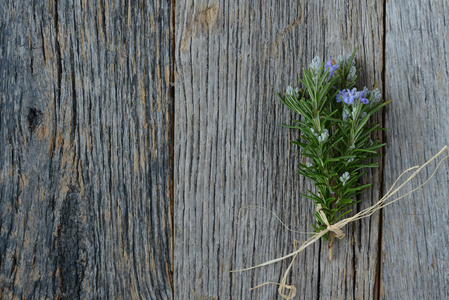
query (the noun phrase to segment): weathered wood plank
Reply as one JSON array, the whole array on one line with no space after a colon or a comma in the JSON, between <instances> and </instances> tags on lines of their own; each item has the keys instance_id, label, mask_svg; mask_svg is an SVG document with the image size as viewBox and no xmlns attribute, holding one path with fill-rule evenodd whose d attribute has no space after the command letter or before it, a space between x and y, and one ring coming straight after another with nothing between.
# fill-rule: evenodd
<instances>
[{"instance_id":1,"label":"weathered wood plank","mask_svg":"<svg viewBox=\"0 0 449 300\"><path fill-rule=\"evenodd\" d=\"M295 165L300 157L298 151L288 141L299 133L279 127L281 123L290 123L294 117L274 95L290 85L296 85L301 71L315 55L327 56L328 51L338 54L351 52L354 46L359 46L357 58L366 69L361 82L373 83L381 80L382 60L383 6L373 0L368 3L338 1L334 3L315 1L242 1L176 1L176 48L175 159L175 261L174 272L175 298L210 299L276 299L276 286L266 286L249 293L249 288L266 281L280 281L288 261L246 273L230 274L229 270L253 265L287 253L293 249L293 239L303 240L308 236L289 233L269 212L254 208L242 211L239 220L239 209L248 205L257 205L273 211L290 226L299 231L309 231L313 204L299 197L299 193L309 186L295 171ZM373 299L378 249L379 215L345 229L346 239L334 243L334 261L328 262L327 244L316 244L298 257L289 280L298 287L298 299L361 299ZM367 199L362 206L367 206L378 198L380 187L378 170L369 174L374 182L374 189L365 195Z\"/></svg>"},{"instance_id":2,"label":"weathered wood plank","mask_svg":"<svg viewBox=\"0 0 449 300\"><path fill-rule=\"evenodd\" d=\"M448 83L449 77L449 29L448 25L449 1L426 1L387 1L386 72L387 97L393 101L386 114L387 138L388 146L386 151L385 182L387 189L402 171L412 166L425 162L445 145L449 144L449 121ZM384 210L384 220L382 248L382 299L449 299L449 257L447 249L449 242L449 210L447 200L449 189L449 164L445 162L436 177L420 190ZM423 179L430 175L430 169L422 174ZM418 185L422 180L415 180L410 187Z\"/></svg>"},{"instance_id":3,"label":"weathered wood plank","mask_svg":"<svg viewBox=\"0 0 449 300\"><path fill-rule=\"evenodd\" d=\"M171 275L171 219L170 202L172 198L172 113L173 107L170 84L172 64L171 3L164 1L0 1L0 200L1 210L0 233L0 298L5 299L165 299L172 298Z\"/></svg>"}]
</instances>

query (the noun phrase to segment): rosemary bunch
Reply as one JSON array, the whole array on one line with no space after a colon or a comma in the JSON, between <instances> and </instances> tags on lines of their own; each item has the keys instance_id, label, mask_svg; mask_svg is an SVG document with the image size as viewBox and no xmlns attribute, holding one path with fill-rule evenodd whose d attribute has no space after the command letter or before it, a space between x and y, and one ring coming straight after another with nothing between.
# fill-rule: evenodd
<instances>
[{"instance_id":1,"label":"rosemary bunch","mask_svg":"<svg viewBox=\"0 0 449 300\"><path fill-rule=\"evenodd\" d=\"M284 95L277 94L282 102L290 109L301 116L300 120L295 120L293 126L283 126L300 130L300 138L291 142L299 146L302 155L308 159L306 164L298 163L298 173L312 180L316 191L307 190L307 194L301 194L321 207L330 225L336 222L351 211L350 207L359 201L354 198L372 185L368 183L364 184L359 182L360 177L367 172L366 168L378 167L378 163L370 163L369 159L382 156L377 150L386 144L371 140L371 133L376 130L387 130L369 121L370 117L389 102L382 101L380 91L375 87L372 91L366 88L359 90L354 86L360 72L354 59L356 50L351 54L345 57L339 56L336 62L329 55L329 60L325 63L320 61L319 57L314 58L308 69L303 69L303 77L300 81L304 89L295 89L288 87ZM315 222L312 226L317 233L328 227L316 211ZM323 237L327 242L330 237L327 233Z\"/></svg>"}]
</instances>

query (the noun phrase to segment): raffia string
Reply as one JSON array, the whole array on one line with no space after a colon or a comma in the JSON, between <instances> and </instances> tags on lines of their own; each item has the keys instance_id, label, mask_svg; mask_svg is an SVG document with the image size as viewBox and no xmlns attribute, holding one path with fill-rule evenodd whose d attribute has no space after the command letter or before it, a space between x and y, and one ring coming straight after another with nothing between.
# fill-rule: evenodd
<instances>
[{"instance_id":1,"label":"raffia string","mask_svg":"<svg viewBox=\"0 0 449 300\"><path fill-rule=\"evenodd\" d=\"M291 300L296 294L296 288L291 285L287 285L286 281L296 256L305 249L319 240L323 236L329 232L333 232L337 238L342 239L344 235L342 228L348 224L357 220L368 217L377 211L409 195L426 184L433 177L440 166L449 156L449 155L443 157L429 178L423 183L407 193L395 199L388 202L387 201L400 190L418 174L426 166L447 150L448 146L444 146L438 153L421 166L415 166L406 170L398 177L385 195L375 204L363 210L351 217L342 220L332 225L328 221L324 213L318 205L317 207L318 213L327 226L327 228L311 237L307 240L296 250L286 255L266 262L252 267L230 271L233 272L241 272L265 266L293 257L280 283L268 282L262 284L250 289L251 290L258 288L267 284L275 284L279 285L278 293L284 299ZM408 172L416 169L400 186L395 189L396 185L402 176Z\"/></svg>"},{"instance_id":2,"label":"raffia string","mask_svg":"<svg viewBox=\"0 0 449 300\"><path fill-rule=\"evenodd\" d=\"M338 239L342 239L345 235L341 229L334 225L331 225L328 220L324 212L323 212L321 204L318 204L316 208L316 209L326 226L327 224L327 229L332 232L336 234L335 235Z\"/></svg>"}]
</instances>

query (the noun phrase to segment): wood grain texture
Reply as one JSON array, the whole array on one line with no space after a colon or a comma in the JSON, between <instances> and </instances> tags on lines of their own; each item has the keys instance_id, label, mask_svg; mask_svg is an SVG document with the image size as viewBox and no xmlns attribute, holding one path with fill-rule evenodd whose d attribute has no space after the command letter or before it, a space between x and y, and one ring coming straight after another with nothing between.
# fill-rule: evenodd
<instances>
[{"instance_id":1,"label":"wood grain texture","mask_svg":"<svg viewBox=\"0 0 449 300\"><path fill-rule=\"evenodd\" d=\"M274 95L297 83L302 70L316 54L323 58L349 52L357 45L357 60L364 69L359 84L386 86L386 97L393 100L383 121L381 114L376 119L387 126L385 168L371 171L365 178L374 184L357 211L378 200L383 183L387 188L405 168L424 162L449 141L447 134L449 62L448 1L388 1L385 8L380 1L230 1L176 1L176 5L167 1L75 1L0 1L0 299L277 299L277 286L267 285L249 293L248 289L266 281L279 282L290 261L248 272L231 274L230 270L250 266L291 252L295 240L305 240L308 235L289 232L269 211L254 207L239 210L251 204L273 211L290 227L301 232L311 231L313 204L298 195L311 185L295 172L295 164L301 158L297 148L288 142L299 134L279 126L297 118ZM376 299L376 285L380 285L380 299L449 299L449 257L446 250L449 243L448 162L424 189L385 210L382 223L379 214L348 226L345 239L334 243L332 263L328 261L327 244L319 242L298 256L288 281L298 288L296 299ZM174 58L176 58L176 103L173 98Z\"/></svg>"},{"instance_id":2,"label":"wood grain texture","mask_svg":"<svg viewBox=\"0 0 449 300\"><path fill-rule=\"evenodd\" d=\"M172 75L172 49L171 4L165 1L0 1L0 200L1 210L0 233L0 299L172 299L171 276L171 218L170 205L172 190L172 117L173 103L170 91L170 79Z\"/></svg>"},{"instance_id":3,"label":"wood grain texture","mask_svg":"<svg viewBox=\"0 0 449 300\"><path fill-rule=\"evenodd\" d=\"M403 170L426 161L439 151L443 146L449 144L448 100L449 90L447 83L449 79L449 1L387 1L386 73L387 98L393 100L386 115L386 125L390 128L387 134L388 146L386 150L385 182L387 189ZM382 249L382 289L384 299L449 299L449 257L447 249L449 242L449 210L448 205L449 183L449 165L446 161L433 179L423 188L385 210ZM415 187L430 175L435 163L408 187Z\"/></svg>"},{"instance_id":4,"label":"wood grain texture","mask_svg":"<svg viewBox=\"0 0 449 300\"><path fill-rule=\"evenodd\" d=\"M269 212L256 208L245 209L239 213L240 208L250 205L257 205L274 212L291 227L302 232L311 230L313 204L298 195L310 185L295 172L295 164L300 158L299 151L288 142L299 134L282 128L278 124L290 124L296 116L289 112L275 96L289 85L296 86L302 67L306 67L315 55L325 58L329 51L335 55L352 52L354 46L358 47L357 59L365 69L360 84L381 81L382 60L383 10L382 4L374 1L338 1L334 3L319 1L286 1L281 4L277 1L176 1L176 47L175 158L175 260L174 271L175 299L277 299L277 286L268 285L249 293L249 288L267 281L279 282L289 261L242 273L229 274L229 270L251 266L288 253L293 250L293 240L306 240L307 235L288 232ZM346 239L334 242L334 261L328 262L327 244L317 243L298 257L289 280L298 288L298 299L373 299L376 274L379 226L379 214L369 219L358 222L345 229ZM378 199L380 188L380 174L378 169L369 175L375 186L370 192L362 196L366 199L360 207L365 207Z\"/></svg>"}]
</instances>

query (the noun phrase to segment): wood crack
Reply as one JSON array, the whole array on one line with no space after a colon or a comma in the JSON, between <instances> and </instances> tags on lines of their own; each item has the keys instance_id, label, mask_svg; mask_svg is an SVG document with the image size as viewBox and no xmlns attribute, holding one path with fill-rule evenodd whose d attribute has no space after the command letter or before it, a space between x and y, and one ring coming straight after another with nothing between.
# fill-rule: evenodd
<instances>
[{"instance_id":1,"label":"wood crack","mask_svg":"<svg viewBox=\"0 0 449 300\"><path fill-rule=\"evenodd\" d=\"M56 93L58 101L58 106L60 105L61 95L62 72L62 65L61 58L62 60L61 47L59 41L59 31L58 6L58 2L59 1L55 0L54 5L54 24L56 36L55 37L55 48L56 52L57 74L57 89L58 89Z\"/></svg>"},{"instance_id":2,"label":"wood crack","mask_svg":"<svg viewBox=\"0 0 449 300\"><path fill-rule=\"evenodd\" d=\"M284 30L280 33L276 39L275 43L272 46L272 53L275 54L276 54L277 50L277 48L283 36L294 28L299 25L301 21L301 17L299 17L299 18L292 22L291 24L284 28Z\"/></svg>"},{"instance_id":3,"label":"wood crack","mask_svg":"<svg viewBox=\"0 0 449 300\"><path fill-rule=\"evenodd\" d=\"M377 257L376 272L374 288L374 299L378 300L381 298L382 278L381 276L382 272L382 250L383 228L383 208L379 212L378 248ZM386 30L386 0L383 0L383 8L382 25L383 29L382 42L382 70L381 74L382 86L382 92L385 98L386 96ZM382 155L381 158L379 177L380 175L379 193L379 197L382 198L385 193L384 171L385 167L385 155L386 153L385 146L381 148ZM382 110L381 127L385 127L386 114L386 110L384 107ZM381 140L382 144L386 142L386 132L382 130Z\"/></svg>"},{"instance_id":4,"label":"wood crack","mask_svg":"<svg viewBox=\"0 0 449 300\"><path fill-rule=\"evenodd\" d=\"M172 64L170 72L170 84L169 88L171 108L170 113L171 115L169 127L170 125L171 134L169 147L171 147L169 151L170 153L170 164L171 172L170 176L171 180L168 184L169 194L169 222L171 223L170 254L170 264L169 285L172 292L171 296L173 300L175 299L174 282L174 179L174 168L175 170L174 161L174 152L175 142L174 138L175 134L174 129L175 131L175 79L176 57L175 24L176 0L172 0L171 3L171 19L170 21L171 25L172 57Z\"/></svg>"}]
</instances>

